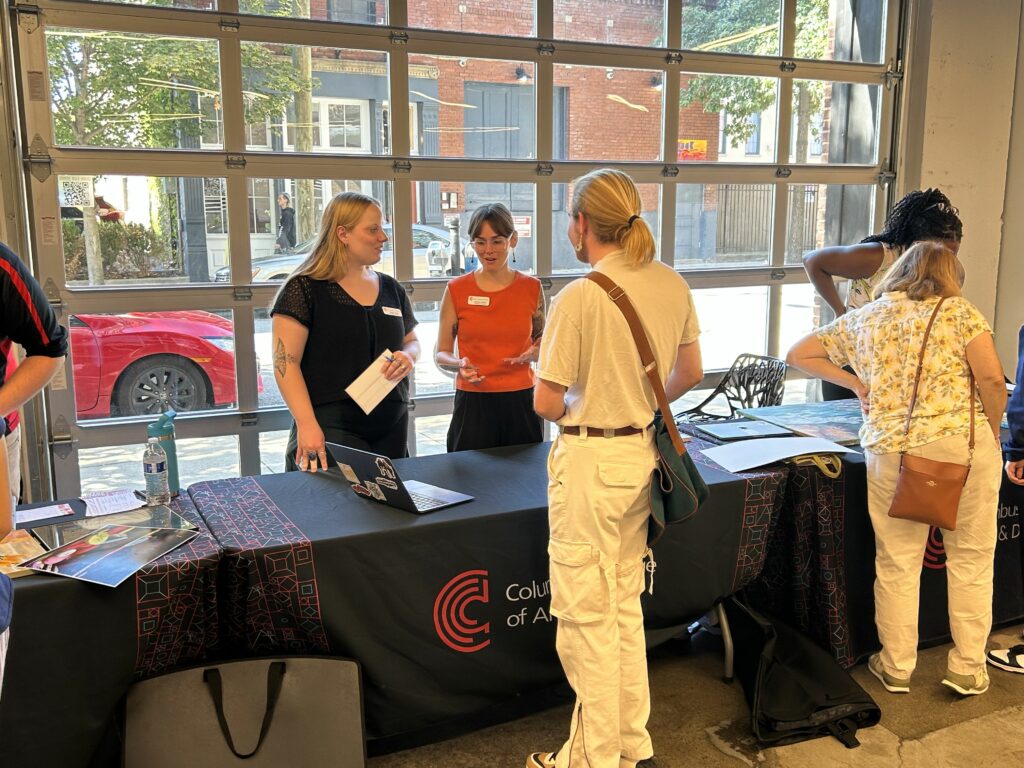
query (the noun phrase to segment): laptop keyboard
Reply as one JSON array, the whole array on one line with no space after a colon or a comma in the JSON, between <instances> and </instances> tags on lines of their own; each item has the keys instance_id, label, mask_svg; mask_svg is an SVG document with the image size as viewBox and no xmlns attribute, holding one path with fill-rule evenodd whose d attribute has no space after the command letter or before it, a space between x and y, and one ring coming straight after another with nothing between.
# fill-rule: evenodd
<instances>
[{"instance_id":1,"label":"laptop keyboard","mask_svg":"<svg viewBox=\"0 0 1024 768\"><path fill-rule=\"evenodd\" d=\"M423 511L437 507L445 504L444 500L429 496L421 493L413 492L408 492L417 510Z\"/></svg>"}]
</instances>

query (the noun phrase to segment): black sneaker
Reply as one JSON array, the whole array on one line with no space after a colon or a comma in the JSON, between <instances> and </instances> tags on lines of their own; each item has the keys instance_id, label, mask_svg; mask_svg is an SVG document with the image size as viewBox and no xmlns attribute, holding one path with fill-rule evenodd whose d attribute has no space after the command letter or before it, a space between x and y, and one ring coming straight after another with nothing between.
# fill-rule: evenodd
<instances>
[{"instance_id":1,"label":"black sneaker","mask_svg":"<svg viewBox=\"0 0 1024 768\"><path fill-rule=\"evenodd\" d=\"M991 665L1003 670L1016 673L1024 673L1024 644L1020 644L1006 649L991 650L987 654L987 662Z\"/></svg>"},{"instance_id":2,"label":"black sneaker","mask_svg":"<svg viewBox=\"0 0 1024 768\"><path fill-rule=\"evenodd\" d=\"M660 768L654 757L652 757L640 761L636 764L636 768Z\"/></svg>"}]
</instances>

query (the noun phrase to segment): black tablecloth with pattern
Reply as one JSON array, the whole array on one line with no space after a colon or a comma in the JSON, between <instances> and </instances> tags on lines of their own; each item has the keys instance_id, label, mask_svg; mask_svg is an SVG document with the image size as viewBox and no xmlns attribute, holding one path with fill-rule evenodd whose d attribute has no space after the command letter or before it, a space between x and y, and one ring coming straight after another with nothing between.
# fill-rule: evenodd
<instances>
[{"instance_id":1,"label":"black tablecloth with pattern","mask_svg":"<svg viewBox=\"0 0 1024 768\"><path fill-rule=\"evenodd\" d=\"M362 663L367 732L375 752L400 735L446 727L514 705L527 710L531 694L564 680L554 649L554 623L549 616L546 495L546 444L396 461L399 475L472 494L473 502L419 516L357 497L337 471L315 475L292 473L198 483L190 488L191 497L224 550L226 578L222 634L237 654L328 653L355 658ZM692 521L670 529L656 548L655 594L645 596L645 614L652 627L677 626L697 616L756 575L762 562L784 472L759 472L737 477L705 463L701 468L712 489L711 500Z\"/></svg>"},{"instance_id":2,"label":"black tablecloth with pattern","mask_svg":"<svg viewBox=\"0 0 1024 768\"><path fill-rule=\"evenodd\" d=\"M111 742L113 715L131 682L204 660L218 641L217 577L221 550L185 494L172 502L171 509L199 526L199 536L149 565L114 589L56 576L31 574L14 580L15 604L0 709L0 766L33 765L71 767L115 764L120 746ZM84 516L84 502L70 501L78 517ZM74 519L36 521L32 526Z\"/></svg>"},{"instance_id":3,"label":"black tablecloth with pattern","mask_svg":"<svg viewBox=\"0 0 1024 768\"><path fill-rule=\"evenodd\" d=\"M862 454L847 454L840 477L832 480L813 467L791 467L778 520L772 531L764 569L747 591L751 604L788 621L829 650L843 666L852 666L880 647L874 622L874 536L867 509L866 468ZM1021 536L1020 510L1024 507L1024 487L1013 485L1004 476L1001 488L995 559L993 617L995 625L1012 623L1024 619L1024 540ZM924 647L950 641L946 599L946 573L941 531L932 529L922 564L919 640Z\"/></svg>"}]
</instances>

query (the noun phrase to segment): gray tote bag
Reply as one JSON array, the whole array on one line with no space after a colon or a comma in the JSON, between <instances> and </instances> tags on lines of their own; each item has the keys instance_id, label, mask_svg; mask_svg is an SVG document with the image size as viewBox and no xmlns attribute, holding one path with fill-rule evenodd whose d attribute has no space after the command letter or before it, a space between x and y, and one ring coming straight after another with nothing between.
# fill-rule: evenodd
<instances>
[{"instance_id":1,"label":"gray tote bag","mask_svg":"<svg viewBox=\"0 0 1024 768\"><path fill-rule=\"evenodd\" d=\"M219 768L242 764L255 768L288 766L292 768L317 767L364 768L366 763L360 674L356 661L332 657L284 657L240 660L188 668L134 684L127 694L124 768Z\"/></svg>"}]
</instances>

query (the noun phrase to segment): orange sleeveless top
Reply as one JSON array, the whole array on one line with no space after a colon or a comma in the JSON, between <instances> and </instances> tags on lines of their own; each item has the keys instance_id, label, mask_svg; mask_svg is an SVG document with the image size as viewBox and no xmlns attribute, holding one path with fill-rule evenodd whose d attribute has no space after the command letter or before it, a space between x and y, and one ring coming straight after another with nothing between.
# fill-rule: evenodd
<instances>
[{"instance_id":1,"label":"orange sleeveless top","mask_svg":"<svg viewBox=\"0 0 1024 768\"><path fill-rule=\"evenodd\" d=\"M457 318L457 352L460 357L467 357L485 379L479 384L471 384L461 377L456 379L456 387L467 391L486 392L508 392L532 388L534 384L533 368L530 363L510 365L504 359L516 357L527 351L532 344L532 317L538 305L541 289L540 280L516 271L514 281L500 291L488 292L480 290L473 272L459 277L448 282L448 290L453 302Z\"/></svg>"}]
</instances>

